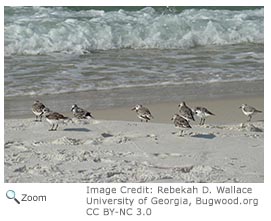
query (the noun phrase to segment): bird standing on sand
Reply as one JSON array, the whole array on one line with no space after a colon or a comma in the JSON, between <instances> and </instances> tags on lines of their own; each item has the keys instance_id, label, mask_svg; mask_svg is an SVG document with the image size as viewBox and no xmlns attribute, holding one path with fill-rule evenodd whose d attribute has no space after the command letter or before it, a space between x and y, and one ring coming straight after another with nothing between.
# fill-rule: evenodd
<instances>
[{"instance_id":1,"label":"bird standing on sand","mask_svg":"<svg viewBox=\"0 0 271 221\"><path fill-rule=\"evenodd\" d=\"M69 120L69 118L62 115L62 114L55 112L51 112L48 108L44 108L43 110L43 114L44 114L47 121L51 126L52 124L52 128L48 130L51 131L56 131L58 127L59 122L60 123L62 123L66 120Z\"/></svg>"},{"instance_id":2,"label":"bird standing on sand","mask_svg":"<svg viewBox=\"0 0 271 221\"><path fill-rule=\"evenodd\" d=\"M202 107L194 107L196 108L192 111L194 112L196 116L200 118L200 121L199 125L204 125L206 118L212 115L214 116L216 114L214 114L207 109L208 108Z\"/></svg>"},{"instance_id":3,"label":"bird standing on sand","mask_svg":"<svg viewBox=\"0 0 271 221\"><path fill-rule=\"evenodd\" d=\"M92 113L85 110L84 109L79 107L75 104L74 104L71 109L71 110L73 113L74 117L76 117L78 119L89 119L94 117L90 114Z\"/></svg>"},{"instance_id":4,"label":"bird standing on sand","mask_svg":"<svg viewBox=\"0 0 271 221\"><path fill-rule=\"evenodd\" d=\"M39 101L37 100L33 103L32 107L32 111L34 114L36 118L35 121L40 121L41 122L42 120L43 110L45 107L46 106ZM39 117L39 120L38 119Z\"/></svg>"},{"instance_id":5,"label":"bird standing on sand","mask_svg":"<svg viewBox=\"0 0 271 221\"><path fill-rule=\"evenodd\" d=\"M145 107L143 107L143 106L139 104L137 105L130 110L135 110L139 119L141 120L141 123L144 119L147 123L151 118L154 118L151 113L149 109Z\"/></svg>"},{"instance_id":6,"label":"bird standing on sand","mask_svg":"<svg viewBox=\"0 0 271 221\"><path fill-rule=\"evenodd\" d=\"M185 102L181 102L178 106L179 108L180 116L187 120L188 121L192 120L195 121L193 114L193 111L187 106Z\"/></svg>"},{"instance_id":7,"label":"bird standing on sand","mask_svg":"<svg viewBox=\"0 0 271 221\"><path fill-rule=\"evenodd\" d=\"M179 136L183 136L183 133L184 129L192 128L188 121L184 118L178 114L174 114L174 116L170 119L174 121L173 122L176 128L181 128L179 135Z\"/></svg>"},{"instance_id":8,"label":"bird standing on sand","mask_svg":"<svg viewBox=\"0 0 271 221\"><path fill-rule=\"evenodd\" d=\"M255 108L251 106L248 106L247 104L243 104L238 108L241 108L243 113L247 116L248 116L248 122L250 122L253 115L257 113L262 113L262 111L258 110Z\"/></svg>"}]
</instances>

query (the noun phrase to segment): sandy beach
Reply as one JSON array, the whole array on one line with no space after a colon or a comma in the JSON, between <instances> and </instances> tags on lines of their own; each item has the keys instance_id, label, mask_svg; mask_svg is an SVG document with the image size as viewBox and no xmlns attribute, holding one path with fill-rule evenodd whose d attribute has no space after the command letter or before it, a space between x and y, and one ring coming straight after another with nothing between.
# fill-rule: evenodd
<instances>
[{"instance_id":1,"label":"sandy beach","mask_svg":"<svg viewBox=\"0 0 271 221\"><path fill-rule=\"evenodd\" d=\"M178 131L170 120L173 114L178 111L176 103L165 103L148 105L155 118L149 123L142 122L136 117L136 113L131 111L131 107L92 111L95 120L78 120L74 118L65 125L60 125L56 132L48 131L50 126L43 118L43 122L35 122L34 117L21 119L5 119L5 182L90 182L220 182L264 182L264 114L255 115L250 123L246 122L247 118L238 107L244 102L263 110L263 96L251 98L237 98L219 99L207 101L192 101L186 103L191 107L203 105L216 114L207 119L205 126L198 126L199 120L191 123L192 129L185 131L185 137L178 136ZM68 117L73 117L70 112Z\"/></svg>"},{"instance_id":2,"label":"sandy beach","mask_svg":"<svg viewBox=\"0 0 271 221\"><path fill-rule=\"evenodd\" d=\"M4 147L5 183L56 182L87 182L91 183L114 182L221 182L260 183L264 182L264 112L254 115L250 123L239 108L243 103L264 111L264 7L150 7L73 7L12 7L6 6L4 10L5 15L4 30L5 34L4 115L5 142ZM216 115L207 119L204 126L199 126L199 119L191 123L192 128L185 131L185 136L179 136L180 132L170 119L178 110L178 106L184 100L189 107L203 106ZM51 127L45 119L41 122L35 122L35 117L31 110L34 100L38 100L51 110L65 115L72 120L63 125L59 125L57 131L47 131ZM148 123L140 122L132 108L137 104L141 104L149 108L154 118ZM91 112L95 119L87 120L76 120L72 114L71 107L75 104Z\"/></svg>"}]
</instances>

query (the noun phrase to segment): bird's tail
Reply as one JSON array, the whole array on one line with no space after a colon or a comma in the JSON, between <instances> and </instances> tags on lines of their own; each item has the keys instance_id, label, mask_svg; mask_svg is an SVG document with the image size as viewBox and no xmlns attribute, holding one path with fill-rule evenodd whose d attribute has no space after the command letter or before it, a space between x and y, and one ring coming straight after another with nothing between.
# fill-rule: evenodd
<instances>
[{"instance_id":1,"label":"bird's tail","mask_svg":"<svg viewBox=\"0 0 271 221\"><path fill-rule=\"evenodd\" d=\"M89 119L96 119L90 114L92 113L87 113L86 118Z\"/></svg>"},{"instance_id":2,"label":"bird's tail","mask_svg":"<svg viewBox=\"0 0 271 221\"><path fill-rule=\"evenodd\" d=\"M215 114L209 111L207 113L211 115L215 116Z\"/></svg>"}]
</instances>

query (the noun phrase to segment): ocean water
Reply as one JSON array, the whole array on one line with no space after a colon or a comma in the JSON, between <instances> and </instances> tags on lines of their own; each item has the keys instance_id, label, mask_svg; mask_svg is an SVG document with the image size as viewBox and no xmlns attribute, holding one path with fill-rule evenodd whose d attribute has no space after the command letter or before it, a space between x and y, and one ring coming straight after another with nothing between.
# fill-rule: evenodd
<instances>
[{"instance_id":1,"label":"ocean water","mask_svg":"<svg viewBox=\"0 0 271 221\"><path fill-rule=\"evenodd\" d=\"M30 7L5 7L4 14L5 96L6 101L25 99L32 100L42 96L66 95L73 94L72 99L76 99L75 93L92 95L91 105L102 107L118 105L135 102L147 103L153 101L163 101L176 100L181 95L187 98L203 95L207 96L238 95L263 93L264 67L264 9L259 7L169 7ZM253 87L254 82L258 85Z\"/></svg>"}]
</instances>

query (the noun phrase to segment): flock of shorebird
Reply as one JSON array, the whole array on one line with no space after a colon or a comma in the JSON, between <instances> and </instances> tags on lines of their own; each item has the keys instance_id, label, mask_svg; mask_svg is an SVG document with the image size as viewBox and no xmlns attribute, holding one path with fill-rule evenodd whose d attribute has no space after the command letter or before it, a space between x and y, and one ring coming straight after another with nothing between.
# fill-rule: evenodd
<instances>
[{"instance_id":1,"label":"flock of shorebird","mask_svg":"<svg viewBox=\"0 0 271 221\"><path fill-rule=\"evenodd\" d=\"M34 103L32 106L32 111L36 117L36 121L42 121L42 116L45 116L46 119L51 126L52 124L52 127L48 130L51 131L56 131L58 127L58 124L66 120L70 120L70 118L69 117L65 117L64 115L57 112L54 112L52 111L44 105L44 104L37 100ZM79 107L75 104L74 104L71 109L75 118L80 119L88 119L93 118L93 117L90 112L87 111Z\"/></svg>"},{"instance_id":2,"label":"flock of shorebird","mask_svg":"<svg viewBox=\"0 0 271 221\"><path fill-rule=\"evenodd\" d=\"M206 119L210 116L215 115L206 108L202 107L189 108L185 102L181 102L178 106L179 110L179 114L175 113L171 119L173 122L176 128L180 128L180 136L184 136L183 135L184 128L185 129L191 128L190 121L195 121L194 116L200 117L200 121L199 125L204 125ZM56 131L58 127L58 124L66 120L72 120L59 113L52 111L39 101L35 101L32 107L32 111L36 117L36 121L42 121L42 117L43 115L52 127L48 131ZM147 122L154 118L149 109L139 104L130 109L136 111L137 116L141 121L145 121ZM84 109L79 107L76 104L72 105L71 110L75 118L80 119L89 119L93 118L92 114ZM263 112L255 108L246 104L242 104L240 107L242 111L248 118L248 122L250 122L253 115L257 113Z\"/></svg>"}]
</instances>

